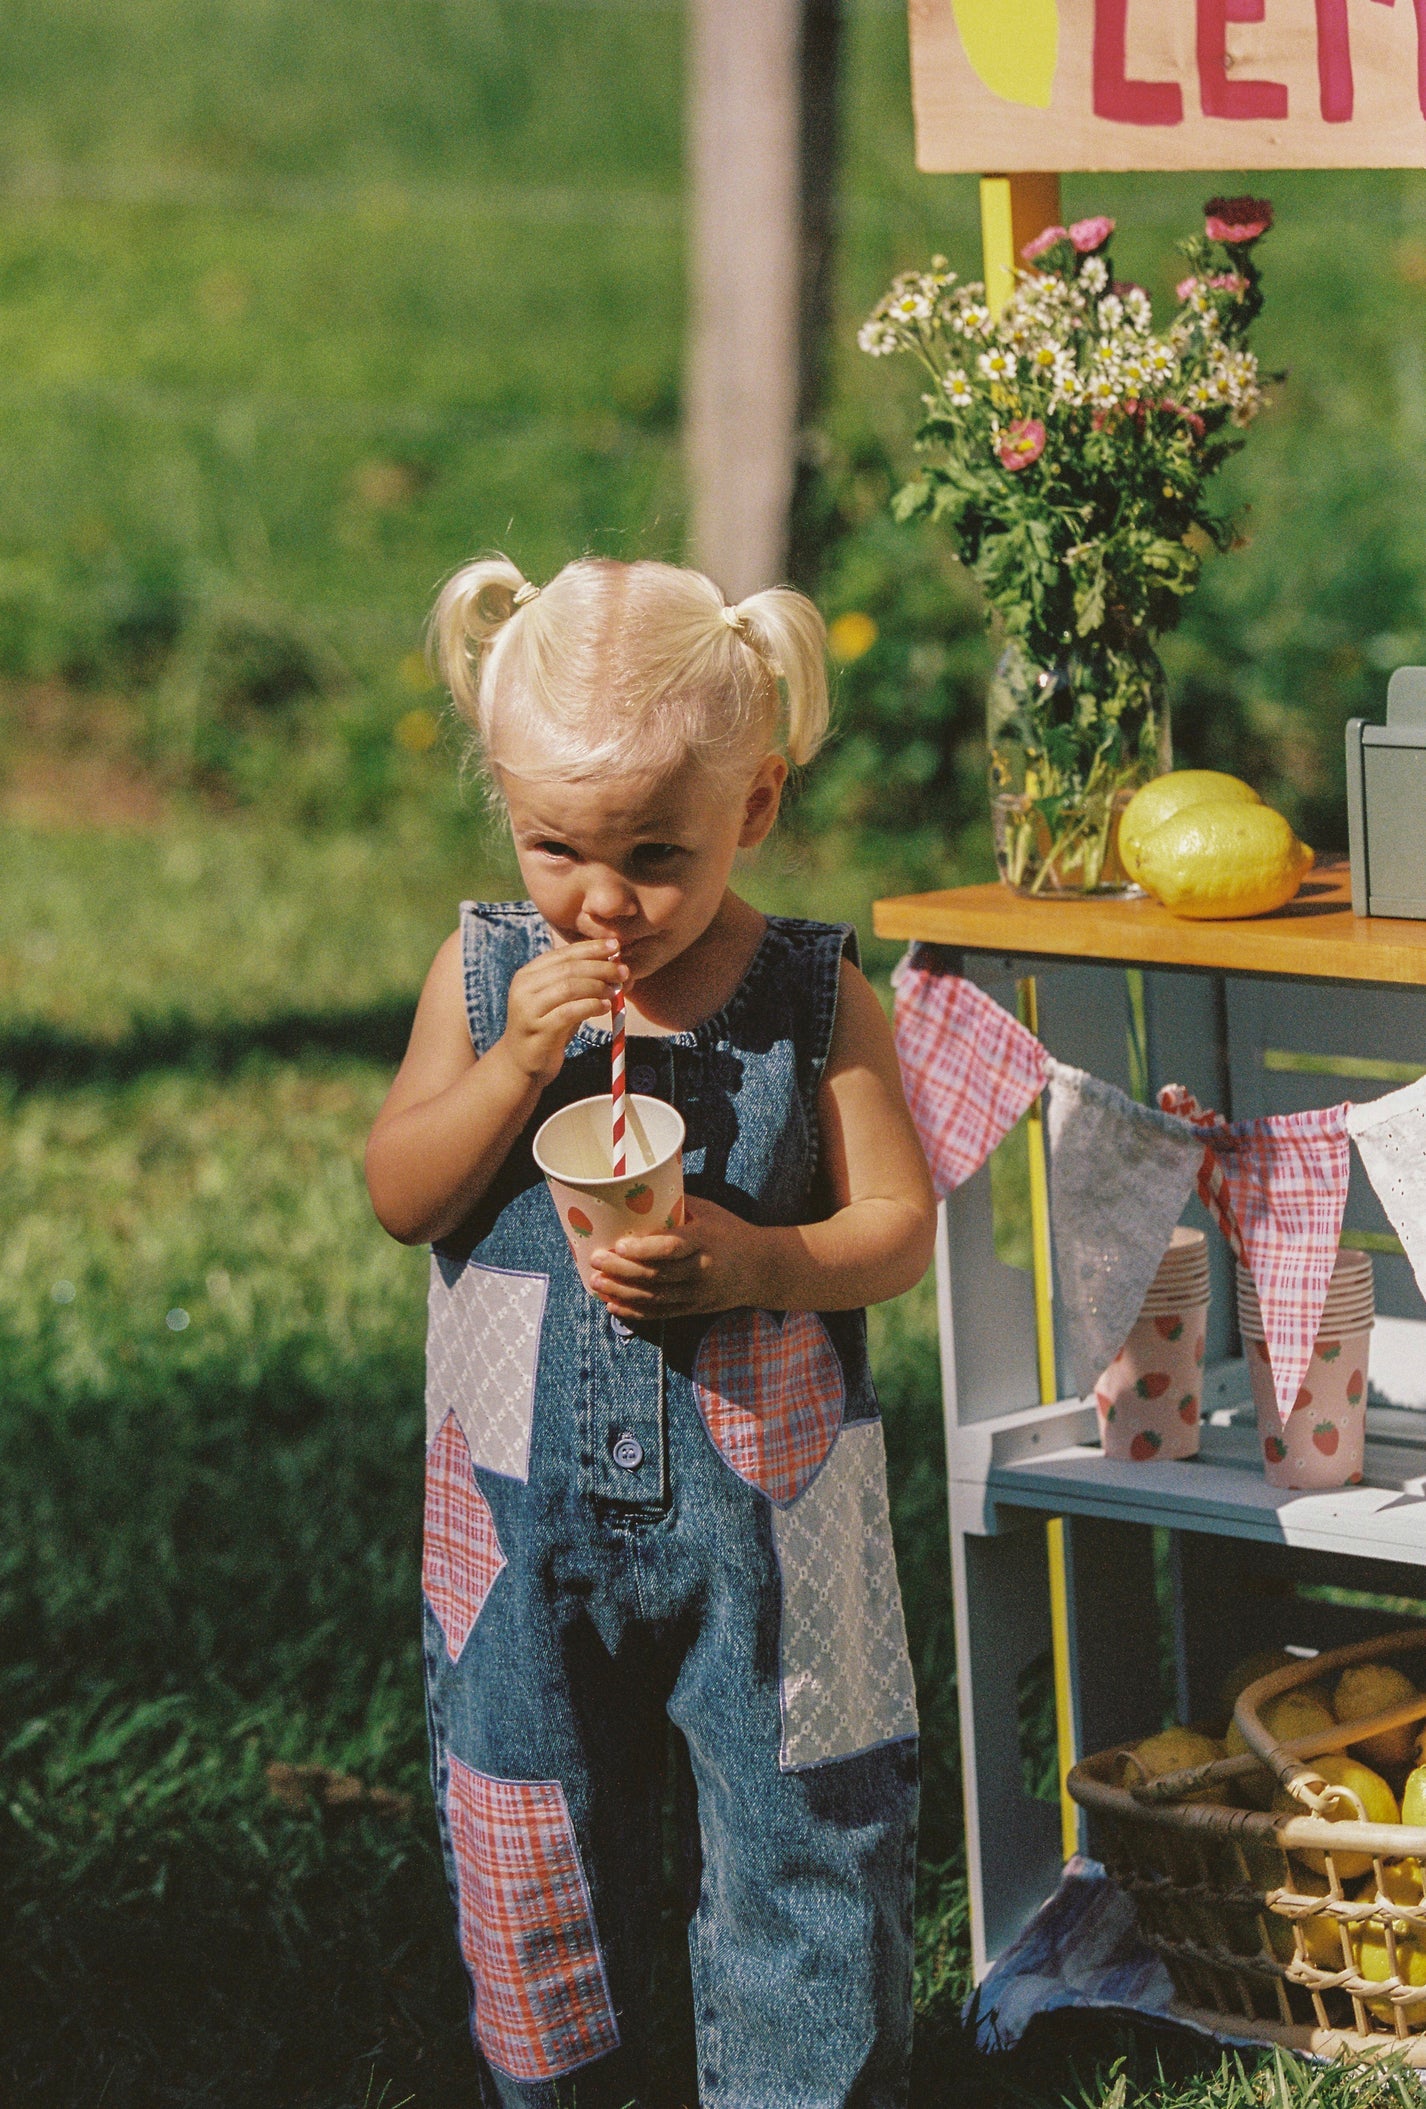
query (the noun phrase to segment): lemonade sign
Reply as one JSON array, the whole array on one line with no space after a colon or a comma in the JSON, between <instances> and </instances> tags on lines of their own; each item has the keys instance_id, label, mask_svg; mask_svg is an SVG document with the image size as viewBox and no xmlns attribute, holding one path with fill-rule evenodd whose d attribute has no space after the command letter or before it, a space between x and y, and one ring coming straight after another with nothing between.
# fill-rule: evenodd
<instances>
[{"instance_id":1,"label":"lemonade sign","mask_svg":"<svg viewBox=\"0 0 1426 2109\"><path fill-rule=\"evenodd\" d=\"M928 171L1126 170L1426 166L1426 0L909 0L918 165Z\"/></svg>"}]
</instances>

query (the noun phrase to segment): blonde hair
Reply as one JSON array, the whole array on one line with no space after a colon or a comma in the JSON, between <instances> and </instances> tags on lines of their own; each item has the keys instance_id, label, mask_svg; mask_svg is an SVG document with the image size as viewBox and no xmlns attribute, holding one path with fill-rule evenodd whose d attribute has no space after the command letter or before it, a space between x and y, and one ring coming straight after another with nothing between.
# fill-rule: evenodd
<instances>
[{"instance_id":1,"label":"blonde hair","mask_svg":"<svg viewBox=\"0 0 1426 2109\"><path fill-rule=\"evenodd\" d=\"M546 587L532 587L509 559L498 556L467 563L444 585L431 616L427 644L486 765L497 769L514 733L531 731L546 752L548 771L574 781L606 773L663 773L692 755L717 774L732 774L776 748L799 766L813 758L826 733L828 716L824 623L811 602L791 588L770 587L728 608L714 582L696 570L659 563L586 558L569 563Z\"/></svg>"}]
</instances>

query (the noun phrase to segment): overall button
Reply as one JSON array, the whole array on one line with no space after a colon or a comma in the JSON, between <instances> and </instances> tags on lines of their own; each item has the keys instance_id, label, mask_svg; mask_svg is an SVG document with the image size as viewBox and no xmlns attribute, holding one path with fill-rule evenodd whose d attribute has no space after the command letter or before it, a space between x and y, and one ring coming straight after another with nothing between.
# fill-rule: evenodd
<instances>
[{"instance_id":1,"label":"overall button","mask_svg":"<svg viewBox=\"0 0 1426 2109\"><path fill-rule=\"evenodd\" d=\"M633 1067L628 1074L628 1085L634 1092L645 1095L651 1095L654 1091L657 1080L655 1069L646 1064L640 1064Z\"/></svg>"},{"instance_id":2,"label":"overall button","mask_svg":"<svg viewBox=\"0 0 1426 2109\"><path fill-rule=\"evenodd\" d=\"M638 1469L644 1458L643 1446L631 1435L625 1434L618 1439L613 1448L612 1455L614 1463L622 1469L632 1472Z\"/></svg>"}]
</instances>

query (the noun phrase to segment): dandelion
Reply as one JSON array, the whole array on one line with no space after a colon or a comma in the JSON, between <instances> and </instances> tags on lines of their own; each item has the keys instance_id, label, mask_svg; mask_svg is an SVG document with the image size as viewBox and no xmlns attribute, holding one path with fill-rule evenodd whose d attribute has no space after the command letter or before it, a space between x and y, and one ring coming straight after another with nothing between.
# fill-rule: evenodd
<instances>
[{"instance_id":1,"label":"dandelion","mask_svg":"<svg viewBox=\"0 0 1426 2109\"><path fill-rule=\"evenodd\" d=\"M1039 419L1030 418L1014 421L998 435L994 448L1003 465L1012 472L1018 472L1031 465L1043 454L1046 442L1046 428Z\"/></svg>"},{"instance_id":2,"label":"dandelion","mask_svg":"<svg viewBox=\"0 0 1426 2109\"><path fill-rule=\"evenodd\" d=\"M176 1333L184 1330L190 1325L190 1318L188 1312L180 1307L174 1307L167 1312L165 1318L165 1325L171 1331Z\"/></svg>"},{"instance_id":3,"label":"dandelion","mask_svg":"<svg viewBox=\"0 0 1426 2109\"><path fill-rule=\"evenodd\" d=\"M994 348L980 355L977 363L979 371L990 381L1009 382L1015 378L1018 368L1018 360L1013 352L1003 348Z\"/></svg>"},{"instance_id":4,"label":"dandelion","mask_svg":"<svg viewBox=\"0 0 1426 2109\"><path fill-rule=\"evenodd\" d=\"M954 369L945 376L944 387L947 398L954 407L961 408L969 407L974 399L972 386L968 374L962 369Z\"/></svg>"}]
</instances>

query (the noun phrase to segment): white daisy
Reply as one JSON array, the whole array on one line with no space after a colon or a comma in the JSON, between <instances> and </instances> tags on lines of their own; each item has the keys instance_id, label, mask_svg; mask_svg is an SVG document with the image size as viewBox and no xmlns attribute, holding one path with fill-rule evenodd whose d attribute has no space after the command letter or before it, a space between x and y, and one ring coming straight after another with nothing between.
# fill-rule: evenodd
<instances>
[{"instance_id":1,"label":"white daisy","mask_svg":"<svg viewBox=\"0 0 1426 2109\"><path fill-rule=\"evenodd\" d=\"M977 362L980 372L990 381L1009 382L1015 378L1018 368L1018 362L1014 353L1002 347L996 347L980 355Z\"/></svg>"}]
</instances>

